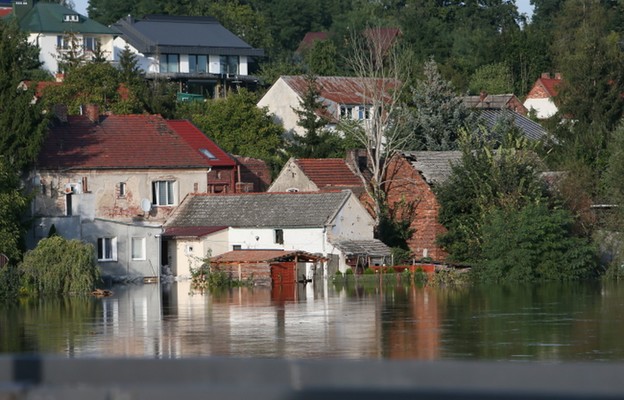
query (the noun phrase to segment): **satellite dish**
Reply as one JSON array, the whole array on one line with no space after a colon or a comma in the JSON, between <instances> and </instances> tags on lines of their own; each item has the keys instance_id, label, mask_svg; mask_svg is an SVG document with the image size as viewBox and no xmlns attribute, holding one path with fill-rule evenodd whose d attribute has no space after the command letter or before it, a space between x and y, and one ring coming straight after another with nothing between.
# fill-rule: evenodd
<instances>
[{"instance_id":1,"label":"satellite dish","mask_svg":"<svg viewBox=\"0 0 624 400\"><path fill-rule=\"evenodd\" d=\"M145 212L149 212L151 209L151 203L149 199L145 198L144 197L141 201L141 209Z\"/></svg>"}]
</instances>

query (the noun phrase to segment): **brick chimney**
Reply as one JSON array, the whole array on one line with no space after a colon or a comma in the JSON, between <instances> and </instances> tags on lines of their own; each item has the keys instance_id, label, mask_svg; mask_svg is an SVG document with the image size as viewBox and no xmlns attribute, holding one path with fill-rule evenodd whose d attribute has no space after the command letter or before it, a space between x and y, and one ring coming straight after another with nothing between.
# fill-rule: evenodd
<instances>
[{"instance_id":1,"label":"brick chimney","mask_svg":"<svg viewBox=\"0 0 624 400\"><path fill-rule=\"evenodd\" d=\"M545 79L549 79L551 78L551 74L549 72L545 72L541 74L541 78Z\"/></svg>"},{"instance_id":2,"label":"brick chimney","mask_svg":"<svg viewBox=\"0 0 624 400\"><path fill-rule=\"evenodd\" d=\"M84 114L88 117L90 121L94 123L98 123L99 121L99 108L97 104L88 104L85 106L85 110Z\"/></svg>"},{"instance_id":3,"label":"brick chimney","mask_svg":"<svg viewBox=\"0 0 624 400\"><path fill-rule=\"evenodd\" d=\"M562 74L560 73L555 73L554 75L554 79L561 80L562 78Z\"/></svg>"}]
</instances>

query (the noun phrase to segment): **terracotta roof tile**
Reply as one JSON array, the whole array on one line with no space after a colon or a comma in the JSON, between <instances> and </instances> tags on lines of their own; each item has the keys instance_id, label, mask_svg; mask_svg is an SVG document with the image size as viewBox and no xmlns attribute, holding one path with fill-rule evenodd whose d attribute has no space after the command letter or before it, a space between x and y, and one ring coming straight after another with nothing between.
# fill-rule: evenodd
<instances>
[{"instance_id":1,"label":"terracotta roof tile","mask_svg":"<svg viewBox=\"0 0 624 400\"><path fill-rule=\"evenodd\" d=\"M327 32L307 32L297 48L297 52L301 52L305 50L309 49L313 47L315 41L322 41L327 40L329 36Z\"/></svg>"},{"instance_id":2,"label":"terracotta roof tile","mask_svg":"<svg viewBox=\"0 0 624 400\"><path fill-rule=\"evenodd\" d=\"M167 124L175 131L194 149L204 155L209 154L213 155L215 159L211 159L212 166L230 166L234 167L236 165L236 161L220 148L212 141L208 139L205 134L189 121L185 120L168 120ZM208 150L207 154L204 150Z\"/></svg>"},{"instance_id":3,"label":"terracotta roof tile","mask_svg":"<svg viewBox=\"0 0 624 400\"><path fill-rule=\"evenodd\" d=\"M313 181L320 190L324 189L340 187L359 187L363 186L361 179L350 169L344 159L333 158L331 159L296 159L295 161L309 179Z\"/></svg>"},{"instance_id":4,"label":"terracotta roof tile","mask_svg":"<svg viewBox=\"0 0 624 400\"><path fill-rule=\"evenodd\" d=\"M194 136L196 132L188 133L194 129L187 127L181 122L170 126L166 120L158 115L112 115L101 117L99 123L95 124L85 116L69 116L67 123L52 126L44 143L38 159L38 167L42 169L94 169L159 168L207 168L222 163L235 163L229 156L224 160L225 153L216 151L216 146L208 137L200 138ZM196 150L199 146L215 150L216 160L210 159ZM191 137L195 145L190 145L183 137ZM177 129L184 131L181 135Z\"/></svg>"},{"instance_id":5,"label":"terracotta roof tile","mask_svg":"<svg viewBox=\"0 0 624 400\"><path fill-rule=\"evenodd\" d=\"M292 259L296 256L302 257L306 259L316 260L323 259L323 257L314 255L306 252L295 250L234 250L211 258L211 263L253 263L278 261L285 258L288 259Z\"/></svg>"}]
</instances>

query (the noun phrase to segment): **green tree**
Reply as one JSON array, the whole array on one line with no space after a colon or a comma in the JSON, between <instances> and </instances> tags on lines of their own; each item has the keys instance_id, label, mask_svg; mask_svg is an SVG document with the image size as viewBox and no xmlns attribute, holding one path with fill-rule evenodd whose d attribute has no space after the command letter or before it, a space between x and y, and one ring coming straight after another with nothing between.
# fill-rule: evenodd
<instances>
[{"instance_id":1,"label":"green tree","mask_svg":"<svg viewBox=\"0 0 624 400\"><path fill-rule=\"evenodd\" d=\"M205 103L194 102L181 105L178 116L189 119L200 129L223 149L232 154L262 159L270 165L274 171L279 170L284 148L282 136L283 128L274 122L265 110L258 108L256 95L242 88L238 93L230 93L224 98L206 101Z\"/></svg>"},{"instance_id":2,"label":"green tree","mask_svg":"<svg viewBox=\"0 0 624 400\"><path fill-rule=\"evenodd\" d=\"M31 104L34 94L34 89L27 90L17 89L21 81L27 78L35 65L41 65L32 58L37 53L33 51L33 47L27 42L25 34L21 32L15 23L5 23L0 21L0 157L4 158L3 163L9 167L20 171L34 161L39 152L45 133L47 120L39 104Z\"/></svg>"},{"instance_id":3,"label":"green tree","mask_svg":"<svg viewBox=\"0 0 624 400\"><path fill-rule=\"evenodd\" d=\"M41 239L36 248L26 253L22 262L19 266L22 276L22 283L25 291L32 294L47 295L70 294L85 294L91 292L99 282L100 278L99 268L96 263L95 251L92 245L76 240L68 240L58 236Z\"/></svg>"},{"instance_id":4,"label":"green tree","mask_svg":"<svg viewBox=\"0 0 624 400\"><path fill-rule=\"evenodd\" d=\"M17 171L6 161L6 157L0 155L0 254L6 255L14 267L20 259L24 246L23 240L26 232L26 228L22 222L23 215L28 209L30 199L24 194L20 188L20 180Z\"/></svg>"},{"instance_id":5,"label":"green tree","mask_svg":"<svg viewBox=\"0 0 624 400\"><path fill-rule=\"evenodd\" d=\"M451 83L443 79L438 69L436 62L433 59L424 64L424 79L417 82L417 86L412 91L412 101L411 108L413 132L407 145L408 149L417 150L424 149L433 151L457 149L457 141L460 131L465 125L474 123L474 118L469 110L464 106L461 98L457 96Z\"/></svg>"},{"instance_id":6,"label":"green tree","mask_svg":"<svg viewBox=\"0 0 624 400\"><path fill-rule=\"evenodd\" d=\"M333 76L338 74L338 66L337 62L338 58L338 52L336 47L332 41L326 40L318 40L313 43L313 46L304 53L304 62L309 72L307 73L323 76Z\"/></svg>"},{"instance_id":7,"label":"green tree","mask_svg":"<svg viewBox=\"0 0 624 400\"><path fill-rule=\"evenodd\" d=\"M474 265L472 272L479 281L504 282L516 282L576 280L589 277L596 269L596 251L587 240L577 237L573 233L574 218L568 211L561 209L550 209L543 203L529 203L519 209L494 209L485 220L483 230L482 261Z\"/></svg>"},{"instance_id":8,"label":"green tree","mask_svg":"<svg viewBox=\"0 0 624 400\"><path fill-rule=\"evenodd\" d=\"M482 229L490 213L496 210L517 210L529 204L543 201L546 195L544 186L538 175L542 167L540 161L530 148L528 140L510 131L501 141L497 138L493 138L489 132L485 132L480 136L463 132L462 137L462 162L452 166L452 173L445 182L436 187L436 193L440 206L439 221L447 228L447 232L438 238L449 254L449 258L454 261L478 264L482 258L483 234Z\"/></svg>"},{"instance_id":9,"label":"green tree","mask_svg":"<svg viewBox=\"0 0 624 400\"><path fill-rule=\"evenodd\" d=\"M513 93L513 87L510 70L505 63L497 63L482 66L477 69L470 79L469 89L472 94L478 94L482 92L490 94L500 94Z\"/></svg>"}]
</instances>

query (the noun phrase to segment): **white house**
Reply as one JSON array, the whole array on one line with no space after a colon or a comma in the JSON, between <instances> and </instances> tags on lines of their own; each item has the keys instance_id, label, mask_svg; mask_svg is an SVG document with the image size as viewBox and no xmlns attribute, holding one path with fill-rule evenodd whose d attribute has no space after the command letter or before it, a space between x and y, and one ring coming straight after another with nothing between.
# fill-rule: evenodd
<instances>
[{"instance_id":1,"label":"white house","mask_svg":"<svg viewBox=\"0 0 624 400\"><path fill-rule=\"evenodd\" d=\"M202 259L208 256L217 256L227 250L287 250L300 251L324 257L330 260L325 266L324 274L333 274L338 268L342 273L349 267L371 263L381 265L390 255L389 249L379 241L373 238L374 221L352 192L346 190L329 192L271 193L255 193L231 195L190 195L166 223L164 235L170 254L177 254L178 258L172 261L171 267L175 275L188 275L188 266L192 264L192 260ZM360 246L356 252L351 251L354 244ZM186 249L182 253L178 249Z\"/></svg>"},{"instance_id":2,"label":"white house","mask_svg":"<svg viewBox=\"0 0 624 400\"><path fill-rule=\"evenodd\" d=\"M259 79L251 75L249 67L253 58L264 56L263 50L254 48L224 27L215 19L210 17L169 16L163 15L148 15L141 19L136 19L129 16L118 21L111 26L120 34L114 41L114 60L118 61L121 53L127 46L134 53L139 66L148 78L165 78L179 83L181 93L200 95L206 97L218 95L229 87L255 85Z\"/></svg>"},{"instance_id":3,"label":"white house","mask_svg":"<svg viewBox=\"0 0 624 400\"><path fill-rule=\"evenodd\" d=\"M523 104L526 109L536 113L537 118L542 119L546 119L552 117L559 111L555 101L559 88L563 81L561 74L555 74L552 76L548 73L543 73L540 78L538 78L532 88L529 92Z\"/></svg>"},{"instance_id":4,"label":"white house","mask_svg":"<svg viewBox=\"0 0 624 400\"><path fill-rule=\"evenodd\" d=\"M375 98L379 99L379 95L373 93L383 88L390 89L395 86L391 80L381 84L379 79L350 77L328 77L318 76L315 82L320 93L319 98L325 108L321 110L317 110L317 114L327 120L329 129L333 128L340 120L345 119L357 120L363 123L370 121L374 111L372 102ZM300 108L301 101L308 89L309 84L305 76L281 76L258 102L258 107L265 108L273 117L275 121L283 126L285 130L301 136L306 132L297 124L299 117L295 110Z\"/></svg>"},{"instance_id":5,"label":"white house","mask_svg":"<svg viewBox=\"0 0 624 400\"><path fill-rule=\"evenodd\" d=\"M40 48L39 60L43 63L43 68L54 74L62 73L59 63L65 54L71 51L76 55L82 57L87 61L93 58L94 52L98 47L104 57L108 60L113 61L113 42L116 32L112 29L84 16L69 8L53 2L40 2L36 0L13 1L13 10L5 18L17 18L21 30L27 33L29 42Z\"/></svg>"}]
</instances>

